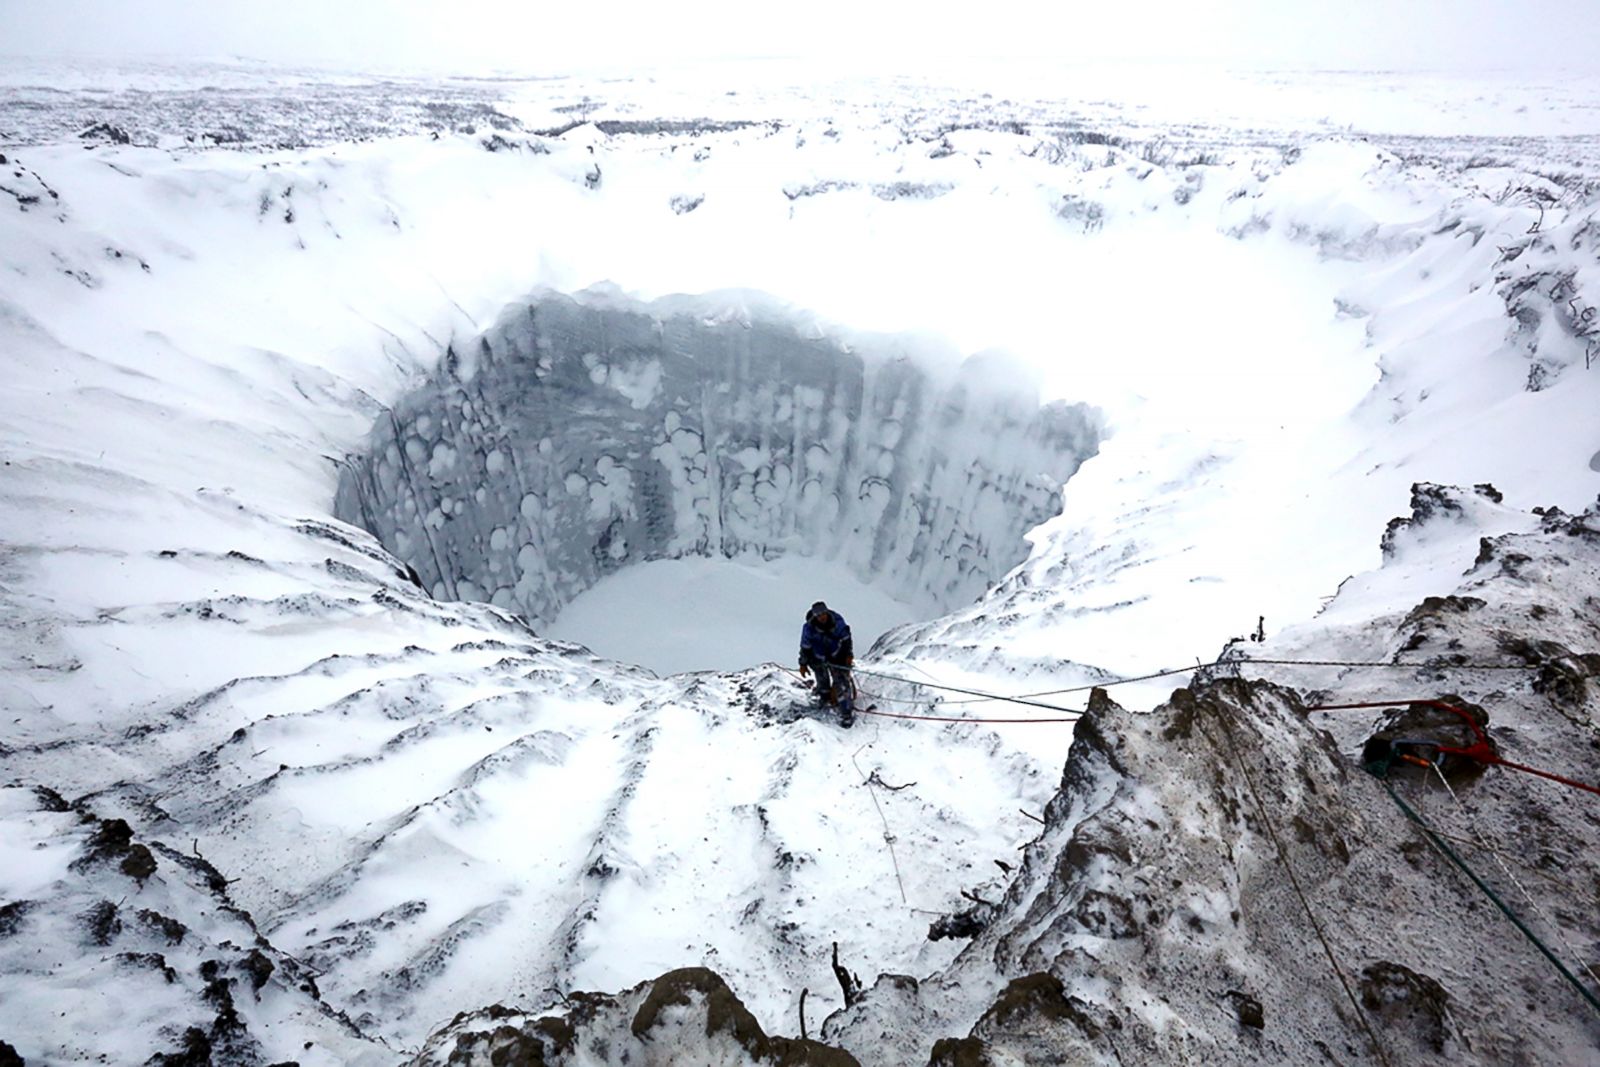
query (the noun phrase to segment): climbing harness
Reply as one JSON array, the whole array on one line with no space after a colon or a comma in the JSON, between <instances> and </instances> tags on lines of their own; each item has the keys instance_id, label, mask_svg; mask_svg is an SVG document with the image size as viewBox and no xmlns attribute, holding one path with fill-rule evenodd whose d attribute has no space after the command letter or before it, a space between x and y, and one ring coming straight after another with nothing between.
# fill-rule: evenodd
<instances>
[{"instance_id":1,"label":"climbing harness","mask_svg":"<svg viewBox=\"0 0 1600 1067\"><path fill-rule=\"evenodd\" d=\"M848 715L860 710L856 705L861 694L854 677L852 668L833 664L825 664L831 669L842 672L849 686L849 690L845 697L845 703L840 706L840 711ZM793 670L774 663L779 669L800 681L802 685L806 685L806 675L800 671Z\"/></svg>"}]
</instances>

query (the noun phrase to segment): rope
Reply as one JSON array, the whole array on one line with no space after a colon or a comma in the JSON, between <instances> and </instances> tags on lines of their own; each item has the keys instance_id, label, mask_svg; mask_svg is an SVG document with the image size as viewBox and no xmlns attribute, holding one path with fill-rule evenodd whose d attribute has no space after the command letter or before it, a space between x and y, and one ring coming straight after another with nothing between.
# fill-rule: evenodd
<instances>
[{"instance_id":1,"label":"rope","mask_svg":"<svg viewBox=\"0 0 1600 1067\"><path fill-rule=\"evenodd\" d=\"M1540 915L1572 958L1578 959L1582 956L1567 940L1558 923L1537 901L1500 857L1499 852L1482 841L1474 824L1468 820L1468 828L1474 838L1479 838L1478 846L1493 855L1497 864L1531 907ZM1435 775L1461 810L1467 812L1466 806L1445 777L1439 765L1436 761L1432 766ZM1591 977L1600 980L1600 972L1596 971L1594 965L1583 965Z\"/></svg>"},{"instance_id":2,"label":"rope","mask_svg":"<svg viewBox=\"0 0 1600 1067\"><path fill-rule=\"evenodd\" d=\"M1016 695L1004 695L907 678L848 665L828 664L833 668L844 671L852 678L860 674L902 684L961 694L972 699L947 702L960 704L990 701L1010 702L1064 713L1072 717L1063 719L989 719L902 715L880 712L869 712L880 716L934 721L1015 723L1074 721L1084 712L1034 700L1038 697L1063 695L1198 671L1217 666L1241 666L1249 664L1356 667L1376 667L1398 669L1437 669L1444 666L1456 669L1495 670L1531 670L1532 666L1503 664L1461 664L1439 665L1366 661L1306 660L1233 658L1188 667L1167 669L1143 675L1112 679L1066 688ZM1502 761L1495 757L1495 761L1599 793L1598 789L1543 772ZM1388 704L1358 705L1330 705L1307 710L1331 710L1342 708L1394 706L1392 702ZM773 662L775 667L798 678L805 675ZM1466 714L1448 705L1438 704L1460 714ZM1438 703L1429 701L1411 701L1415 703ZM1481 741L1488 740L1478 731ZM1467 718L1476 731L1476 723Z\"/></svg>"},{"instance_id":3,"label":"rope","mask_svg":"<svg viewBox=\"0 0 1600 1067\"><path fill-rule=\"evenodd\" d=\"M1240 757L1228 713L1219 714L1235 765L1242 771L1261 820L1265 826L1297 896L1338 979L1372 1045L1376 1058L1386 1067L1390 1067L1388 1058L1362 1006L1338 962L1327 938L1302 887L1263 802L1247 765Z\"/></svg>"},{"instance_id":4,"label":"rope","mask_svg":"<svg viewBox=\"0 0 1600 1067\"><path fill-rule=\"evenodd\" d=\"M870 778L862 771L856 759L857 755L872 743L868 741L853 752L850 758L857 772L862 775L864 783L867 787L884 829L883 838L887 846L903 904L909 904L905 891L896 853L893 846L895 838L892 834Z\"/></svg>"},{"instance_id":5,"label":"rope","mask_svg":"<svg viewBox=\"0 0 1600 1067\"><path fill-rule=\"evenodd\" d=\"M1087 691L1097 688L1119 685L1188 673L1224 662L1219 660L1209 664L1201 664L1179 668L1167 669L1143 675L1118 678L1071 687L1021 695L1027 697L1063 695Z\"/></svg>"},{"instance_id":6,"label":"rope","mask_svg":"<svg viewBox=\"0 0 1600 1067\"><path fill-rule=\"evenodd\" d=\"M1031 703L1034 698L1065 695L1194 672L1220 666L1279 665L1382 668L1397 669L1533 670L1534 666L1507 664L1449 664L1399 663L1380 661L1294 660L1288 659L1220 658L1211 662L1157 671L1142 675L1109 679L1071 687L1006 696L918 681L865 670L859 672L893 681L966 694L974 699L966 701L953 701L949 703L969 703L994 700Z\"/></svg>"},{"instance_id":7,"label":"rope","mask_svg":"<svg viewBox=\"0 0 1600 1067\"><path fill-rule=\"evenodd\" d=\"M1443 838L1434 832L1410 806L1400 797L1387 777L1389 761L1385 760L1368 766L1367 770L1380 780L1390 796L1403 813L1426 835L1430 842L1476 885L1561 974L1596 1011L1600 1013L1600 1000L1583 985L1552 952L1505 903L1460 857Z\"/></svg>"},{"instance_id":8,"label":"rope","mask_svg":"<svg viewBox=\"0 0 1600 1067\"><path fill-rule=\"evenodd\" d=\"M1600 795L1600 788L1556 774L1528 766L1512 762L1491 754L1492 758L1485 759L1484 762L1524 772L1578 789ZM1441 750L1453 754L1480 758L1468 751L1441 747Z\"/></svg>"},{"instance_id":9,"label":"rope","mask_svg":"<svg viewBox=\"0 0 1600 1067\"><path fill-rule=\"evenodd\" d=\"M1315 706L1305 709L1309 712L1338 710L1392 708L1402 704L1430 706L1448 711L1463 719L1477 740L1468 747L1449 746L1429 742L1438 752L1467 758L1488 765L1502 766L1540 777L1581 790L1600 795L1600 787L1595 786L1544 770L1504 759L1494 751L1487 735L1474 718L1462 708L1440 701L1429 699L1411 699Z\"/></svg>"},{"instance_id":10,"label":"rope","mask_svg":"<svg viewBox=\"0 0 1600 1067\"><path fill-rule=\"evenodd\" d=\"M1060 718L998 718L976 717L947 717L886 712L870 709L856 709L859 714L871 715L879 717L933 722L964 723L1023 724L1076 722L1082 713Z\"/></svg>"},{"instance_id":11,"label":"rope","mask_svg":"<svg viewBox=\"0 0 1600 1067\"><path fill-rule=\"evenodd\" d=\"M1016 703L1070 714L1076 717L1083 713L1076 710L1019 697L1007 696L928 682L924 682L857 668L845 667L840 669L913 686L918 686L952 692L994 700ZM1043 720L1032 719L1028 720L1016 720L1030 722ZM986 721L962 719L953 721Z\"/></svg>"},{"instance_id":12,"label":"rope","mask_svg":"<svg viewBox=\"0 0 1600 1067\"><path fill-rule=\"evenodd\" d=\"M1016 718L952 717L887 712L877 710L875 703L867 708L856 707L855 713L880 717L933 722L1019 724L1076 722L1082 713L1075 713L1069 717L1059 718ZM874 702L921 706L921 701L893 698L858 689L859 694Z\"/></svg>"},{"instance_id":13,"label":"rope","mask_svg":"<svg viewBox=\"0 0 1600 1067\"><path fill-rule=\"evenodd\" d=\"M894 698L883 694L857 688L860 695L873 704L880 703L897 704L919 707L926 705L926 701L918 699Z\"/></svg>"},{"instance_id":14,"label":"rope","mask_svg":"<svg viewBox=\"0 0 1600 1067\"><path fill-rule=\"evenodd\" d=\"M1397 663L1385 661L1348 661L1239 658L1219 659L1211 662L1188 667L1168 669L1143 675L1114 679L1061 689L1022 694L1027 697L1055 696L1188 673L1220 666L1239 666L1251 664L1278 665L1386 668L1397 669L1439 669L1444 668L1474 670L1528 670L1537 668L1523 665L1497 664L1455 664Z\"/></svg>"},{"instance_id":15,"label":"rope","mask_svg":"<svg viewBox=\"0 0 1600 1067\"><path fill-rule=\"evenodd\" d=\"M1246 658L1218 661L1212 665L1245 664L1358 667L1440 670L1447 669L1474 670L1538 670L1539 666L1526 664L1477 664L1405 663L1382 661L1293 660L1289 659L1255 658Z\"/></svg>"},{"instance_id":16,"label":"rope","mask_svg":"<svg viewBox=\"0 0 1600 1067\"><path fill-rule=\"evenodd\" d=\"M1526 871L1566 890L1566 884L1563 880L1532 864L1522 857L1493 847L1481 839L1475 840L1435 829L1435 833L1444 838L1488 852L1500 857L1509 858ZM1571 860L1576 860L1576 857L1567 856ZM1419 808L1424 806L1419 803Z\"/></svg>"}]
</instances>

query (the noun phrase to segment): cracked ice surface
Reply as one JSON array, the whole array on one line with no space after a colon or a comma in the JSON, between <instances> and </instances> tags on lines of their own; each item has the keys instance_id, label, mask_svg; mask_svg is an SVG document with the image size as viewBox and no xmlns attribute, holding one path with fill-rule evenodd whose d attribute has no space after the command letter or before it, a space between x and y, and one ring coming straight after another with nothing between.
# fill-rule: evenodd
<instances>
[{"instance_id":1,"label":"cracked ice surface","mask_svg":"<svg viewBox=\"0 0 1600 1067\"><path fill-rule=\"evenodd\" d=\"M545 622L602 578L636 562L697 556L772 560L787 555L827 558L921 612L936 613L973 600L1027 555L1026 531L1060 512L1060 487L1098 446L1098 418L1089 408L1058 403L1040 406L1030 383L998 360L976 357L961 364L900 337L837 337L758 297L678 297L643 305L605 293L544 294L510 310L485 334L452 354L430 381L377 421L368 452L345 469L336 513L371 530L440 597L489 601Z\"/></svg>"}]
</instances>

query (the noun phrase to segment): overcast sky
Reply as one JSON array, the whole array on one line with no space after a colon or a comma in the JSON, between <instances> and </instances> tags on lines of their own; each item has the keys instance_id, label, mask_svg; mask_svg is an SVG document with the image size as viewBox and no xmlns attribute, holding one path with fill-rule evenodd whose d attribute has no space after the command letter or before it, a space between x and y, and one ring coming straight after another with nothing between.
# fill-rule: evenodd
<instances>
[{"instance_id":1,"label":"overcast sky","mask_svg":"<svg viewBox=\"0 0 1600 1067\"><path fill-rule=\"evenodd\" d=\"M1076 60L1170 60L1331 69L1560 70L1600 71L1600 0L1105 0L1093 4L1064 0L686 0L676 3L641 0L230 0L0 0L0 53L17 55L234 57L359 68L542 71L615 62L633 64L711 57L814 55L881 64L932 56L1044 55Z\"/></svg>"}]
</instances>

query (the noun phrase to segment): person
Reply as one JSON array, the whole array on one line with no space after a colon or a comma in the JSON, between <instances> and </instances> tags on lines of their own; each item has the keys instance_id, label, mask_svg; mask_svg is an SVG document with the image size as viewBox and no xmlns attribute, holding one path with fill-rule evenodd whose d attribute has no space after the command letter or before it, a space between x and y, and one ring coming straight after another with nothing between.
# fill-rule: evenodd
<instances>
[{"instance_id":1,"label":"person","mask_svg":"<svg viewBox=\"0 0 1600 1067\"><path fill-rule=\"evenodd\" d=\"M842 726L852 726L854 716L853 693L850 669L853 665L853 646L850 628L842 616L819 600L807 612L801 634L799 658L799 666L802 676L809 672L815 677L815 689L825 706L837 706L840 711Z\"/></svg>"}]
</instances>

